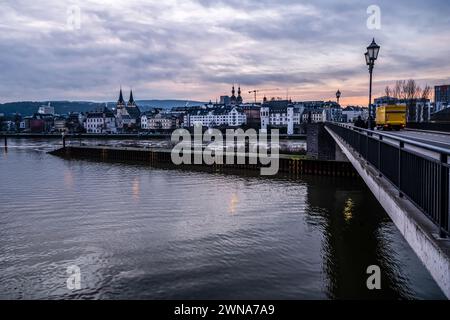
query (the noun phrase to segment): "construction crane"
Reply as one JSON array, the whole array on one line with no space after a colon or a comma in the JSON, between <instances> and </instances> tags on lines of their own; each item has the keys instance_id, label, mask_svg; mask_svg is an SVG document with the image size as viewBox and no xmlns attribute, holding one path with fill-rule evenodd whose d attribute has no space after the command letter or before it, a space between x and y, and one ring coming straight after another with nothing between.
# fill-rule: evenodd
<instances>
[{"instance_id":1,"label":"construction crane","mask_svg":"<svg viewBox=\"0 0 450 320\"><path fill-rule=\"evenodd\" d=\"M271 91L276 91L280 89L278 88L274 88L270 89L256 89L248 91L249 94L254 93L254 101L256 105L257 102L257 94L258 92Z\"/></svg>"}]
</instances>

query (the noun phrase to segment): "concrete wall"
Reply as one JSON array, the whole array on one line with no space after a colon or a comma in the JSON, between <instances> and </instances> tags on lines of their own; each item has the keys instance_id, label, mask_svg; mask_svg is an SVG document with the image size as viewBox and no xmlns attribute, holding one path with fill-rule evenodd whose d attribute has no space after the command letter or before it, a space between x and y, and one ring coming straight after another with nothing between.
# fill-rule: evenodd
<instances>
[{"instance_id":1,"label":"concrete wall","mask_svg":"<svg viewBox=\"0 0 450 320\"><path fill-rule=\"evenodd\" d=\"M348 160L342 151L337 147L335 142L325 128L324 123L312 123L306 125L307 139L307 155L315 159L322 160L327 160L348 161Z\"/></svg>"},{"instance_id":2,"label":"concrete wall","mask_svg":"<svg viewBox=\"0 0 450 320\"><path fill-rule=\"evenodd\" d=\"M450 239L439 239L439 229L408 200L400 197L397 189L383 177L379 177L377 171L363 159L345 143L341 141L335 133L326 127L326 129L336 142L388 214L401 233L435 280L446 296L450 299Z\"/></svg>"}]
</instances>

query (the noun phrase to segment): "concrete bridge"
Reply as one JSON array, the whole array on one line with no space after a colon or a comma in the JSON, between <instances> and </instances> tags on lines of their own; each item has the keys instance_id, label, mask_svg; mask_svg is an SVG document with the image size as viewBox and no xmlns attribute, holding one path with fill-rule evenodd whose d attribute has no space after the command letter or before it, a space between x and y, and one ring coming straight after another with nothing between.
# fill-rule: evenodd
<instances>
[{"instance_id":1,"label":"concrete bridge","mask_svg":"<svg viewBox=\"0 0 450 320\"><path fill-rule=\"evenodd\" d=\"M450 299L450 206L449 202L450 188L449 184L450 178L450 135L436 132L405 131L392 133L367 130L344 124L327 123L311 126L308 131L309 154L321 158L338 158L344 155L349 160L388 214L401 233L431 274L446 296Z\"/></svg>"}]
</instances>

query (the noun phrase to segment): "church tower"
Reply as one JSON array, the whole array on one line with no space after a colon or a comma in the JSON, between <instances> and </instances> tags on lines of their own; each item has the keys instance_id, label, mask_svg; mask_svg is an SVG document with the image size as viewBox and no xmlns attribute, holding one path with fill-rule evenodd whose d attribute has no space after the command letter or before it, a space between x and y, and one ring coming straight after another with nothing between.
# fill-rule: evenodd
<instances>
[{"instance_id":1,"label":"church tower","mask_svg":"<svg viewBox=\"0 0 450 320\"><path fill-rule=\"evenodd\" d=\"M238 90L238 92L237 101L236 101L238 105L242 104L243 100L241 94L241 89L239 85Z\"/></svg>"},{"instance_id":2,"label":"church tower","mask_svg":"<svg viewBox=\"0 0 450 320\"><path fill-rule=\"evenodd\" d=\"M130 90L130 95L129 100L127 104L128 107L136 107L136 104L134 100L132 90Z\"/></svg>"},{"instance_id":3,"label":"church tower","mask_svg":"<svg viewBox=\"0 0 450 320\"><path fill-rule=\"evenodd\" d=\"M233 84L232 89L232 94L230 99L230 103L232 104L236 104L236 100L237 100L235 93L235 88Z\"/></svg>"},{"instance_id":4,"label":"church tower","mask_svg":"<svg viewBox=\"0 0 450 320\"><path fill-rule=\"evenodd\" d=\"M121 109L125 107L125 102L123 98L122 89L120 88L119 98L116 105L116 109Z\"/></svg>"}]
</instances>

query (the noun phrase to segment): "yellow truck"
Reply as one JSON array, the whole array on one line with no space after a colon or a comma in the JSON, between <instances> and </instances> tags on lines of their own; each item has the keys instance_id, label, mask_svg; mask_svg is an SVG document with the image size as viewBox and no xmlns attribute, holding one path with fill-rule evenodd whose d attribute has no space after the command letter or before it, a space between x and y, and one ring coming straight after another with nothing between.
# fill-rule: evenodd
<instances>
[{"instance_id":1,"label":"yellow truck","mask_svg":"<svg viewBox=\"0 0 450 320\"><path fill-rule=\"evenodd\" d=\"M406 105L386 105L384 106L379 106L376 110L376 117L375 121L378 129L387 130L393 130L391 129L400 130L406 126Z\"/></svg>"}]
</instances>

